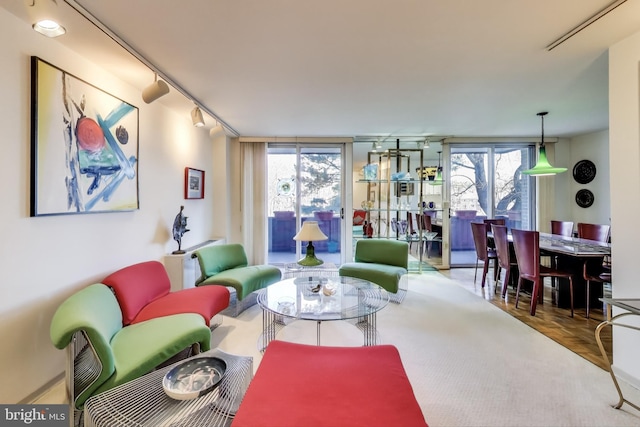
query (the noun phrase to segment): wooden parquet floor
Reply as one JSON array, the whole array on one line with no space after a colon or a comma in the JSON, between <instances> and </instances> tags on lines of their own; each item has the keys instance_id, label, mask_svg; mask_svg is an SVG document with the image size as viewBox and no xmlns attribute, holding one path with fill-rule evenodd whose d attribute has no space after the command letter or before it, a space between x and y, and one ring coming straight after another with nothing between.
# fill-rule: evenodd
<instances>
[{"instance_id":1,"label":"wooden parquet floor","mask_svg":"<svg viewBox=\"0 0 640 427\"><path fill-rule=\"evenodd\" d=\"M482 269L479 269L479 276L474 286L474 268L453 268L455 269L439 271L444 275L458 282L466 289L484 298L507 313L605 370L608 369L600 353L595 337L595 329L606 317L606 307L590 309L590 319L586 318L584 308L575 309L574 318L570 318L570 309L558 308L554 303L554 293L548 278L545 282L544 304L538 304L535 317L529 314L530 295L522 293L516 310L515 307L515 290L509 287L506 299L501 298L501 290L499 286L496 293L490 279L483 290L480 284ZM604 347L611 358L611 328L604 328L601 334Z\"/></svg>"}]
</instances>

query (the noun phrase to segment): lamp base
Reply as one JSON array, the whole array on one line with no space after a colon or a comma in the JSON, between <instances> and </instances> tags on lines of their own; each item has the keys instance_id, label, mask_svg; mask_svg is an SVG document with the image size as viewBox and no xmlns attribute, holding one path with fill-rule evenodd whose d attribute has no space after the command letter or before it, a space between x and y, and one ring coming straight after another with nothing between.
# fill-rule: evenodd
<instances>
[{"instance_id":1,"label":"lamp base","mask_svg":"<svg viewBox=\"0 0 640 427\"><path fill-rule=\"evenodd\" d=\"M317 266L323 264L323 261L315 257L315 248L310 240L306 249L306 256L300 259L297 263L303 266Z\"/></svg>"},{"instance_id":2,"label":"lamp base","mask_svg":"<svg viewBox=\"0 0 640 427\"><path fill-rule=\"evenodd\" d=\"M323 261L319 259L314 256L310 256L308 255L304 257L297 261L298 264L302 266L307 266L307 267L311 266L315 266L322 265Z\"/></svg>"}]
</instances>

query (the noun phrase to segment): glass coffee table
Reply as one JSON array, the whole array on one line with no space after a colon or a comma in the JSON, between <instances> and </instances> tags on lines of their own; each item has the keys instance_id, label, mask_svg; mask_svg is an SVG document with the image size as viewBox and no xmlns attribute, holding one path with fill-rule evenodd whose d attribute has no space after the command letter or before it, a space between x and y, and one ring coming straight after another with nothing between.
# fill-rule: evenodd
<instances>
[{"instance_id":1,"label":"glass coffee table","mask_svg":"<svg viewBox=\"0 0 640 427\"><path fill-rule=\"evenodd\" d=\"M321 322L340 320L355 321L355 326L363 332L365 347L377 344L376 313L388 304L389 296L386 290L371 282L349 277L339 277L298 276L277 282L258 292L257 301L263 312L263 331L258 344L259 350L263 351L283 327L295 320L308 320L317 322L317 345L321 344Z\"/></svg>"}]
</instances>

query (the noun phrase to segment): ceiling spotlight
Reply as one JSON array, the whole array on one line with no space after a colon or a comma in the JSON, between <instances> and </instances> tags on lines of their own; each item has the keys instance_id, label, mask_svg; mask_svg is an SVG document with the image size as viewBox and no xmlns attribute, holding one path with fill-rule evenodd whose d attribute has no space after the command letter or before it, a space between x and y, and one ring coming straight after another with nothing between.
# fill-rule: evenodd
<instances>
[{"instance_id":1,"label":"ceiling spotlight","mask_svg":"<svg viewBox=\"0 0 640 427\"><path fill-rule=\"evenodd\" d=\"M33 23L32 28L37 32L51 38L57 37L66 33L66 29L55 20L57 3L56 0L37 0L32 0L28 10Z\"/></svg>"},{"instance_id":2,"label":"ceiling spotlight","mask_svg":"<svg viewBox=\"0 0 640 427\"><path fill-rule=\"evenodd\" d=\"M145 103L149 104L153 102L159 98L169 93L169 87L167 83L161 80L157 80L157 73L154 73L154 83L153 83L145 88L142 93L142 97Z\"/></svg>"},{"instance_id":3,"label":"ceiling spotlight","mask_svg":"<svg viewBox=\"0 0 640 427\"><path fill-rule=\"evenodd\" d=\"M204 122L203 116L201 111L199 107L197 105L191 112L191 116L193 124L196 127L203 127L205 123Z\"/></svg>"},{"instance_id":4,"label":"ceiling spotlight","mask_svg":"<svg viewBox=\"0 0 640 427\"><path fill-rule=\"evenodd\" d=\"M219 123L217 123L215 127L211 128L211 129L209 132L210 138L214 138L222 133L224 133L224 127Z\"/></svg>"}]
</instances>

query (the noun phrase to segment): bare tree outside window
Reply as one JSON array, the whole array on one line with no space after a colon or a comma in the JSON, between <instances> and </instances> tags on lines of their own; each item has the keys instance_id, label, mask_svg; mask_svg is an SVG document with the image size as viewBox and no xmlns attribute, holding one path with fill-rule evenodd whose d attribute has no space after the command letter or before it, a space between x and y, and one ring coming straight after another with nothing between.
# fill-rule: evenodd
<instances>
[{"instance_id":1,"label":"bare tree outside window","mask_svg":"<svg viewBox=\"0 0 640 427\"><path fill-rule=\"evenodd\" d=\"M491 211L489 207L487 165L488 157L485 151L478 153L465 153L451 154L451 174L452 180L451 189L453 209L473 209L478 210L480 214L486 214ZM495 174L493 178L496 204L494 211L495 216L506 215L515 212L520 212L522 208L522 188L526 183L521 172L523 168L522 161L522 149L511 149L496 152L494 156L495 162L494 170Z\"/></svg>"}]
</instances>

